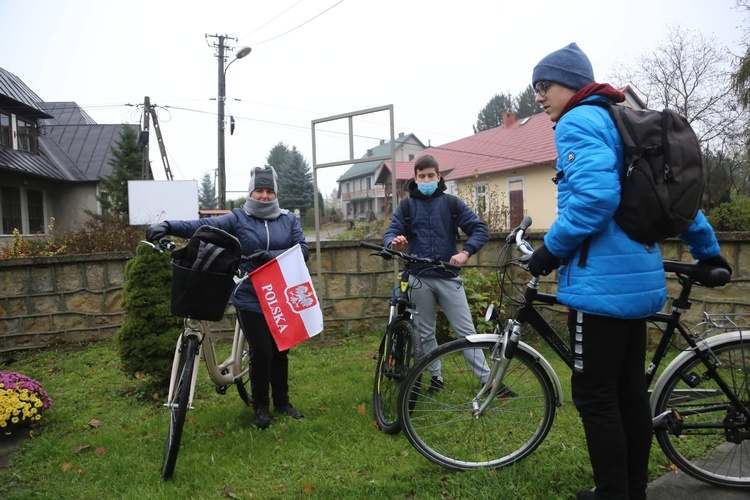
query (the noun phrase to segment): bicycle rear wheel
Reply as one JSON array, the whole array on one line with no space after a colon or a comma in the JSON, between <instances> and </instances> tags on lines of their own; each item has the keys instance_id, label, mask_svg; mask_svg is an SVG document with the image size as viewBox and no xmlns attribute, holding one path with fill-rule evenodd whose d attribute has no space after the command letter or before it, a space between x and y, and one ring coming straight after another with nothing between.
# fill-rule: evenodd
<instances>
[{"instance_id":1,"label":"bicycle rear wheel","mask_svg":"<svg viewBox=\"0 0 750 500\"><path fill-rule=\"evenodd\" d=\"M375 417L378 427L387 434L397 434L401 429L401 425L398 419L398 396L400 385L414 361L413 350L413 343L414 327L411 321L402 319L396 322L393 326L390 335L386 334L381 343L378 360L376 366L373 395L373 404Z\"/></svg>"},{"instance_id":2,"label":"bicycle rear wheel","mask_svg":"<svg viewBox=\"0 0 750 500\"><path fill-rule=\"evenodd\" d=\"M402 384L399 396L399 418L407 439L422 455L439 465L454 470L465 470L488 467L495 468L512 464L524 458L537 448L545 438L553 423L555 392L548 373L530 354L518 349L503 379L504 387L481 416L476 418L473 403L482 385L466 360L482 355L491 368L493 361L489 357L496 342L488 341L473 343L466 339L457 339L441 346L420 359L411 370ZM429 391L431 377L427 367L439 359L445 387L436 391Z\"/></svg>"},{"instance_id":3,"label":"bicycle rear wheel","mask_svg":"<svg viewBox=\"0 0 750 500\"><path fill-rule=\"evenodd\" d=\"M668 458L680 469L689 475L704 482L720 486L750 487L750 424L729 400L716 382L716 378L710 374L696 356L692 356L683 363L668 380L654 405L655 416L667 411L673 412L664 424L654 429L660 446ZM750 339L736 339L711 348L720 363L715 370L747 409L750 404Z\"/></svg>"},{"instance_id":4,"label":"bicycle rear wheel","mask_svg":"<svg viewBox=\"0 0 750 500\"><path fill-rule=\"evenodd\" d=\"M196 356L199 348L197 337L191 335L184 338L182 348L178 353L179 358L177 361L179 368L176 373L174 383L174 389L171 400L166 404L170 410L170 419L168 435L162 467L162 478L167 479L172 478L181 440L188 404Z\"/></svg>"},{"instance_id":5,"label":"bicycle rear wheel","mask_svg":"<svg viewBox=\"0 0 750 500\"><path fill-rule=\"evenodd\" d=\"M243 336L242 349L241 368L243 371L246 366L248 371L235 381L237 388L240 397L247 406L253 406L253 401L250 382L250 369L251 371L250 361L251 353L248 341L243 332L241 335Z\"/></svg>"}]
</instances>

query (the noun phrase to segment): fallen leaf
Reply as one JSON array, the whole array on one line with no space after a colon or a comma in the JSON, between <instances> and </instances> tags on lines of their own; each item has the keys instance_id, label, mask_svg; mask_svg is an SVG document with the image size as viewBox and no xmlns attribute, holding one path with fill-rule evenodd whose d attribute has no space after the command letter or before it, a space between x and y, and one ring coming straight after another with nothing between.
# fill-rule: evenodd
<instances>
[{"instance_id":1,"label":"fallen leaf","mask_svg":"<svg viewBox=\"0 0 750 500\"><path fill-rule=\"evenodd\" d=\"M280 427L282 430L286 430L288 428L287 424L282 422L280 425Z\"/></svg>"},{"instance_id":2,"label":"fallen leaf","mask_svg":"<svg viewBox=\"0 0 750 500\"><path fill-rule=\"evenodd\" d=\"M95 449L95 454L100 457L104 455L106 452L106 448L102 446L100 446Z\"/></svg>"},{"instance_id":3,"label":"fallen leaf","mask_svg":"<svg viewBox=\"0 0 750 500\"><path fill-rule=\"evenodd\" d=\"M139 373L136 373L134 377L134 378L139 380L142 379L143 379L143 375Z\"/></svg>"},{"instance_id":4,"label":"fallen leaf","mask_svg":"<svg viewBox=\"0 0 750 500\"><path fill-rule=\"evenodd\" d=\"M102 421L101 421L97 419L93 419L89 421L89 425L94 428L98 427L102 425Z\"/></svg>"},{"instance_id":5,"label":"fallen leaf","mask_svg":"<svg viewBox=\"0 0 750 500\"><path fill-rule=\"evenodd\" d=\"M74 464L70 462L66 462L61 465L61 470L64 472L68 472L72 469L73 465Z\"/></svg>"},{"instance_id":6,"label":"fallen leaf","mask_svg":"<svg viewBox=\"0 0 750 500\"><path fill-rule=\"evenodd\" d=\"M193 417L191 418L186 419L186 422L190 424L195 424L197 420L195 420L197 419Z\"/></svg>"},{"instance_id":7,"label":"fallen leaf","mask_svg":"<svg viewBox=\"0 0 750 500\"><path fill-rule=\"evenodd\" d=\"M351 471L350 473L350 477L355 477L357 476L357 472L355 471Z\"/></svg>"},{"instance_id":8,"label":"fallen leaf","mask_svg":"<svg viewBox=\"0 0 750 500\"><path fill-rule=\"evenodd\" d=\"M156 400L158 400L160 397L159 393L156 392L152 394L152 398Z\"/></svg>"},{"instance_id":9,"label":"fallen leaf","mask_svg":"<svg viewBox=\"0 0 750 500\"><path fill-rule=\"evenodd\" d=\"M224 432L217 428L215 432L218 437L224 437Z\"/></svg>"},{"instance_id":10,"label":"fallen leaf","mask_svg":"<svg viewBox=\"0 0 750 500\"><path fill-rule=\"evenodd\" d=\"M54 359L51 359L47 361L48 366L49 365L52 365L56 363Z\"/></svg>"},{"instance_id":11,"label":"fallen leaf","mask_svg":"<svg viewBox=\"0 0 750 500\"><path fill-rule=\"evenodd\" d=\"M360 415L364 416L366 413L366 409L364 405L363 404L359 404L357 410Z\"/></svg>"},{"instance_id":12,"label":"fallen leaf","mask_svg":"<svg viewBox=\"0 0 750 500\"><path fill-rule=\"evenodd\" d=\"M372 424L375 429L378 430L379 430L379 426L378 425L377 420L373 420Z\"/></svg>"},{"instance_id":13,"label":"fallen leaf","mask_svg":"<svg viewBox=\"0 0 750 500\"><path fill-rule=\"evenodd\" d=\"M308 495L312 494L315 488L311 485L307 484L305 484L302 489L303 493L304 493Z\"/></svg>"},{"instance_id":14,"label":"fallen leaf","mask_svg":"<svg viewBox=\"0 0 750 500\"><path fill-rule=\"evenodd\" d=\"M90 448L91 445L80 445L75 447L71 450L75 453L77 453L88 448Z\"/></svg>"},{"instance_id":15,"label":"fallen leaf","mask_svg":"<svg viewBox=\"0 0 750 500\"><path fill-rule=\"evenodd\" d=\"M409 455L408 451L405 450L401 452L401 455L405 457L409 456Z\"/></svg>"}]
</instances>

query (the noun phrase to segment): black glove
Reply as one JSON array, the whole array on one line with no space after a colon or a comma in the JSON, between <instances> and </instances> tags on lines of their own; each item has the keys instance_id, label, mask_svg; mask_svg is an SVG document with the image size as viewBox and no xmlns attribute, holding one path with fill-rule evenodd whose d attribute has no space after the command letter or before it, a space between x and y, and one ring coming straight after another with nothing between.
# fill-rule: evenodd
<instances>
[{"instance_id":1,"label":"black glove","mask_svg":"<svg viewBox=\"0 0 750 500\"><path fill-rule=\"evenodd\" d=\"M150 242L157 241L169 234L171 228L168 222L164 221L159 223L150 225L147 229L146 234L146 240Z\"/></svg>"},{"instance_id":2,"label":"black glove","mask_svg":"<svg viewBox=\"0 0 750 500\"><path fill-rule=\"evenodd\" d=\"M561 259L552 254L543 243L543 245L533 252L528 267L530 273L534 276L545 276L551 273L555 269L559 267L561 263Z\"/></svg>"},{"instance_id":3,"label":"black glove","mask_svg":"<svg viewBox=\"0 0 750 500\"><path fill-rule=\"evenodd\" d=\"M698 263L723 268L729 271L731 277L733 271L727 260L723 256L719 254L719 255L712 257L708 259L700 260Z\"/></svg>"},{"instance_id":4,"label":"black glove","mask_svg":"<svg viewBox=\"0 0 750 500\"><path fill-rule=\"evenodd\" d=\"M270 253L266 250L259 249L253 252L248 258L250 260L260 265L264 264L272 260L273 258Z\"/></svg>"}]
</instances>

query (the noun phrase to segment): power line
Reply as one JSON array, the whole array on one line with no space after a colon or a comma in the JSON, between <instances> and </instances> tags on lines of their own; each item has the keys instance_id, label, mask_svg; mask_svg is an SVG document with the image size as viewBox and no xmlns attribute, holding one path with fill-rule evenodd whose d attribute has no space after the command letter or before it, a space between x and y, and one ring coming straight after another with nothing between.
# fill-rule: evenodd
<instances>
[{"instance_id":1,"label":"power line","mask_svg":"<svg viewBox=\"0 0 750 500\"><path fill-rule=\"evenodd\" d=\"M337 3L326 9L313 17L293 28L285 32L268 39L258 42L252 44L253 46L257 46L270 41L278 38L292 32L319 17L332 9L344 1L345 0L339 0Z\"/></svg>"},{"instance_id":2,"label":"power line","mask_svg":"<svg viewBox=\"0 0 750 500\"><path fill-rule=\"evenodd\" d=\"M304 0L298 0L297 2L280 13L262 25L251 32L238 38L241 39L250 36L269 24L280 17L284 14L303 1Z\"/></svg>"}]
</instances>

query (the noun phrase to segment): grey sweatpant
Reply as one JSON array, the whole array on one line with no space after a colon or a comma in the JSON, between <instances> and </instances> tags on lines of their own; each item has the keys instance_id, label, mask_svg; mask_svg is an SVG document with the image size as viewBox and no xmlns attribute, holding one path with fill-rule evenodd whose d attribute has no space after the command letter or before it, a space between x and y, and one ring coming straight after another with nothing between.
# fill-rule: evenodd
<instances>
[{"instance_id":1,"label":"grey sweatpant","mask_svg":"<svg viewBox=\"0 0 750 500\"><path fill-rule=\"evenodd\" d=\"M421 338L423 350L425 354L435 349L438 345L435 333L437 306L439 305L457 336L461 338L476 333L461 277L446 278L426 277L422 276L418 277L409 275L410 297L415 306L418 314L413 316L414 324ZM489 369L481 350L472 351L468 350L464 352L465 360L482 383L486 382L489 376ZM440 375L441 369L440 361L436 361L429 366L429 370L432 376Z\"/></svg>"}]
</instances>

